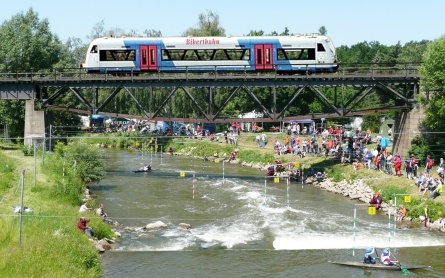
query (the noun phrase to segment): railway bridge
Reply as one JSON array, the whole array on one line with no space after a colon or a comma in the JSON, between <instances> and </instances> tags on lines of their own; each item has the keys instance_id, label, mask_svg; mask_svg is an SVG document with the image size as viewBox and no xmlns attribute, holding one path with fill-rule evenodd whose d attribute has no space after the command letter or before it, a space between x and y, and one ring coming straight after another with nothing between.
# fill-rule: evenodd
<instances>
[{"instance_id":1,"label":"railway bridge","mask_svg":"<svg viewBox=\"0 0 445 278\"><path fill-rule=\"evenodd\" d=\"M392 110L398 111L394 130L395 150L399 149L403 151L405 145L411 141L403 135L408 133L410 118L409 113L416 105L415 95L419 93L419 78L416 68L406 66L400 67L359 67L341 68L336 74L279 75L275 72L259 73L227 73L215 71L201 74L182 72L173 74L153 73L116 75L104 74L87 74L80 69L64 69L45 72L28 72L0 73L0 100L26 100L25 138L36 136L45 136L44 115L43 111L48 108L88 115L98 114L116 117L126 117L156 121L210 122L216 123L243 122L276 122L307 119L327 119L351 117ZM223 111L230 104L239 100L244 97L255 105L254 110L261 118L243 118L226 116ZM116 105L116 96L124 94L126 100L134 102L139 109L138 113L118 113ZM299 100L309 95L323 105L323 113L300 113L309 110ZM179 102L174 98L180 98L180 103L194 107L193 115L172 114L172 102ZM72 97L71 106L61 105L59 100L68 96ZM257 93L258 87L267 92L267 97L261 99ZM370 107L365 103L371 100L375 107ZM240 111L241 114L252 111Z\"/></svg>"}]
</instances>

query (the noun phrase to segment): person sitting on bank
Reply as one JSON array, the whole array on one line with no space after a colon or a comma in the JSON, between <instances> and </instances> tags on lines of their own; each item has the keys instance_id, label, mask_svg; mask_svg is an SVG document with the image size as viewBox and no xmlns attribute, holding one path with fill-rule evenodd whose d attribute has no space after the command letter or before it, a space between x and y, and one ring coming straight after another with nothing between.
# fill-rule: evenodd
<instances>
[{"instance_id":1,"label":"person sitting on bank","mask_svg":"<svg viewBox=\"0 0 445 278\"><path fill-rule=\"evenodd\" d=\"M407 210L402 203L401 205L400 203L399 208L397 212L397 221L404 221L402 220L406 217L407 211Z\"/></svg>"},{"instance_id":2,"label":"person sitting on bank","mask_svg":"<svg viewBox=\"0 0 445 278\"><path fill-rule=\"evenodd\" d=\"M376 209L380 209L381 208L382 198L380 194L380 192L376 192L373 197L370 201L369 203L375 207Z\"/></svg>"},{"instance_id":3,"label":"person sitting on bank","mask_svg":"<svg viewBox=\"0 0 445 278\"><path fill-rule=\"evenodd\" d=\"M376 262L376 258L371 255L375 253L375 246L374 248L368 247L366 250L364 258L364 263L367 264L375 264Z\"/></svg>"},{"instance_id":4,"label":"person sitting on bank","mask_svg":"<svg viewBox=\"0 0 445 278\"><path fill-rule=\"evenodd\" d=\"M397 261L392 261L390 257L390 254L388 249L384 249L382 252L381 257L381 262L382 264L388 266L397 265L400 263Z\"/></svg>"},{"instance_id":5,"label":"person sitting on bank","mask_svg":"<svg viewBox=\"0 0 445 278\"><path fill-rule=\"evenodd\" d=\"M104 205L102 204L101 203L99 207L96 211L96 214L101 217L103 221L109 224L112 224L113 222L113 220L107 218L107 215L104 210Z\"/></svg>"},{"instance_id":6,"label":"person sitting on bank","mask_svg":"<svg viewBox=\"0 0 445 278\"><path fill-rule=\"evenodd\" d=\"M79 209L80 214L81 213L86 212L92 210L92 208L89 208L87 205L87 201L85 201L81 206Z\"/></svg>"},{"instance_id":7,"label":"person sitting on bank","mask_svg":"<svg viewBox=\"0 0 445 278\"><path fill-rule=\"evenodd\" d=\"M151 170L151 165L146 165L143 167L143 171L147 171Z\"/></svg>"},{"instance_id":8,"label":"person sitting on bank","mask_svg":"<svg viewBox=\"0 0 445 278\"><path fill-rule=\"evenodd\" d=\"M174 152L172 147L170 145L168 152L171 156L173 153Z\"/></svg>"},{"instance_id":9,"label":"person sitting on bank","mask_svg":"<svg viewBox=\"0 0 445 278\"><path fill-rule=\"evenodd\" d=\"M77 224L77 228L82 232L93 238L94 238L94 232L92 228L86 225L91 221L82 217L81 217Z\"/></svg>"}]
</instances>

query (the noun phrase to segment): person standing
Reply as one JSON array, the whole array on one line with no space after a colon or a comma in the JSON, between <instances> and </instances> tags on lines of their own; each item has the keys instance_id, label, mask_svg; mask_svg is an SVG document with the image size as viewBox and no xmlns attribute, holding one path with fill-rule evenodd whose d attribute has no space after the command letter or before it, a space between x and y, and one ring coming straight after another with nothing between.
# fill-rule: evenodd
<instances>
[{"instance_id":1,"label":"person standing","mask_svg":"<svg viewBox=\"0 0 445 278\"><path fill-rule=\"evenodd\" d=\"M267 143L267 137L265 133L262 133L261 140L262 138L262 147L265 147Z\"/></svg>"},{"instance_id":2,"label":"person standing","mask_svg":"<svg viewBox=\"0 0 445 278\"><path fill-rule=\"evenodd\" d=\"M387 157L386 158L386 169L388 174L391 175L392 175L392 169L393 161L393 157L391 152L389 152Z\"/></svg>"},{"instance_id":3,"label":"person standing","mask_svg":"<svg viewBox=\"0 0 445 278\"><path fill-rule=\"evenodd\" d=\"M418 164L414 154L411 155L412 172L412 176L413 174L412 179L418 178L417 177L418 169L418 165L416 164Z\"/></svg>"},{"instance_id":4,"label":"person standing","mask_svg":"<svg viewBox=\"0 0 445 278\"><path fill-rule=\"evenodd\" d=\"M427 157L425 161L425 165L424 172L430 174L431 172L431 170L433 166L433 161L430 156L431 155L427 155Z\"/></svg>"},{"instance_id":5,"label":"person standing","mask_svg":"<svg viewBox=\"0 0 445 278\"><path fill-rule=\"evenodd\" d=\"M395 154L397 155L395 156L393 161L395 170L397 176L400 177L401 175L401 169L402 163L401 158L399 154Z\"/></svg>"},{"instance_id":6,"label":"person standing","mask_svg":"<svg viewBox=\"0 0 445 278\"><path fill-rule=\"evenodd\" d=\"M255 141L259 148L261 146L260 141L261 140L261 136L258 134L257 133Z\"/></svg>"}]
</instances>

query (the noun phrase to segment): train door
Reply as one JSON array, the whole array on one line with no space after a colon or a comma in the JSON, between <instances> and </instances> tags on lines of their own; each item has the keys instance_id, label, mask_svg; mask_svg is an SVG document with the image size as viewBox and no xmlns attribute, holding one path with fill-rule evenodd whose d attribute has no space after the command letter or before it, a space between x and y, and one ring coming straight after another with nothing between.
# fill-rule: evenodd
<instances>
[{"instance_id":1,"label":"train door","mask_svg":"<svg viewBox=\"0 0 445 278\"><path fill-rule=\"evenodd\" d=\"M158 66L157 61L157 46L155 45L143 45L145 46L140 46L140 67L141 71L156 71Z\"/></svg>"},{"instance_id":2,"label":"train door","mask_svg":"<svg viewBox=\"0 0 445 278\"><path fill-rule=\"evenodd\" d=\"M255 45L255 69L258 70L272 70L273 68L273 58L272 45L270 44L266 44L264 45Z\"/></svg>"}]
</instances>

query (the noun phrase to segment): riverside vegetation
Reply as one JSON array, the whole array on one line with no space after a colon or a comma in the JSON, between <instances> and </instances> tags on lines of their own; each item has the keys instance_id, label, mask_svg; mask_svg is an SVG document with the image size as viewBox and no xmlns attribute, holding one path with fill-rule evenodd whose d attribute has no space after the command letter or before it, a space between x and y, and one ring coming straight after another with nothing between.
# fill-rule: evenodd
<instances>
[{"instance_id":1,"label":"riverside vegetation","mask_svg":"<svg viewBox=\"0 0 445 278\"><path fill-rule=\"evenodd\" d=\"M0 263L0 277L101 277L101 269L98 252L87 236L77 230L76 225L80 215L78 210L88 183L100 180L105 173L102 155L99 149L85 142L78 141L65 145L60 143L56 146L53 154L45 154L43 167L41 149L36 154L37 161L36 182L34 187L34 156L24 156L18 145L8 144L0 144L0 191L2 195L0 206L3 213L0 222L0 228L2 232L0 236L0 251L2 259ZM111 238L113 234L110 227L92 213L84 215L91 220L90 225L99 239L104 237ZM21 236L18 213L14 213L12 207L20 206L21 194L21 173L25 169L24 180L23 205L33 209L33 212L23 212ZM98 207L93 200L89 200L89 207ZM65 165L65 173L63 178L62 172Z\"/></svg>"},{"instance_id":2,"label":"riverside vegetation","mask_svg":"<svg viewBox=\"0 0 445 278\"><path fill-rule=\"evenodd\" d=\"M42 154L40 149L36 154L37 164L36 187L33 183L34 158L29 150L21 151L19 146L10 144L0 144L0 190L2 197L0 204L3 214L0 223L2 231L0 238L2 260L0 264L0 277L101 277L101 269L98 252L85 235L77 231L76 224L79 217L78 209L82 201L84 191L88 183L100 180L105 173L101 150L97 145L102 145L131 150L154 151L157 145L165 151L171 146L175 152L199 158L204 156L211 157L216 152L222 157L229 158L235 147L238 151L237 162L269 164L276 159L271 142L284 141L285 135L268 133L268 143L265 148L259 148L255 142L255 133L242 133L237 142L237 146L226 144L223 138L212 142L205 138L201 140L178 137L141 137L136 133L106 135L102 134L87 135L88 139L71 141L68 145L57 143L53 154L44 154L44 166L41 161ZM408 217L417 218L422 215L424 206L428 203L430 216L433 221L445 216L445 196L440 196L434 200L423 200L417 193L417 187L413 185L414 181L401 177L389 176L378 171L359 170L355 172L351 164L342 164L323 155L301 158L287 154L278 157L284 163L298 163L308 173L312 168L326 173L334 182L363 179L376 191L380 191L384 200L388 203L400 194L412 195L412 203L404 203L408 210ZM20 206L20 172L26 168L24 179L24 206L33 208L33 213L23 213L21 240L19 245L19 225L18 214L12 212L12 206ZM113 236L110 226L91 214L90 223L98 238ZM98 207L93 200L89 200L89 207ZM62 178L63 164L65 167L64 182Z\"/></svg>"}]
</instances>

